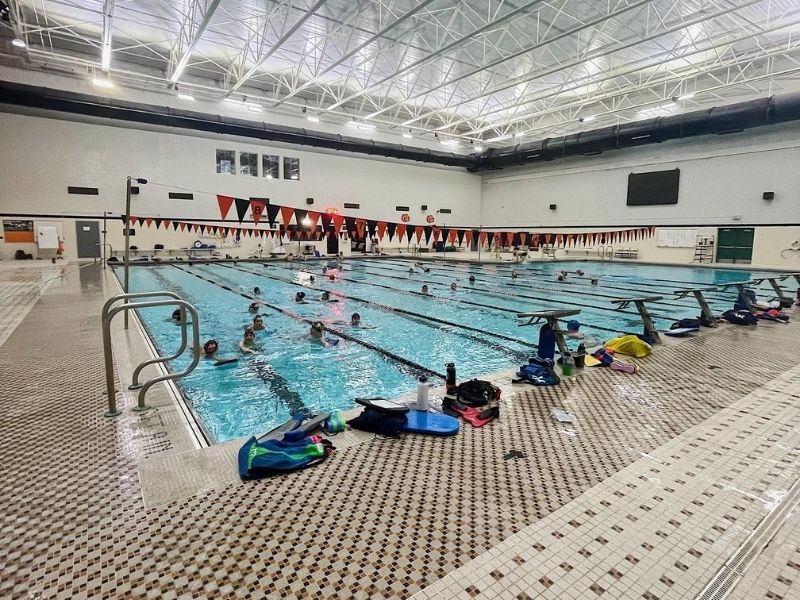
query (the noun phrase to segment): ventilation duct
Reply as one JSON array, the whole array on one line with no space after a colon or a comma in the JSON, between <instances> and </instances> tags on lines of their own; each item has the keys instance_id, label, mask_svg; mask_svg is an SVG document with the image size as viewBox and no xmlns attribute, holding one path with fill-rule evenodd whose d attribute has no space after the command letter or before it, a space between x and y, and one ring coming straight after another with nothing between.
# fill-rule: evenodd
<instances>
[{"instance_id":1,"label":"ventilation duct","mask_svg":"<svg viewBox=\"0 0 800 600\"><path fill-rule=\"evenodd\" d=\"M477 164L471 166L470 171L483 171L583 155L594 155L608 151L704 135L733 133L756 127L800 120L800 93L792 93L666 117L660 117L553 138L490 150L480 155L472 155Z\"/></svg>"},{"instance_id":2,"label":"ventilation duct","mask_svg":"<svg viewBox=\"0 0 800 600\"><path fill-rule=\"evenodd\" d=\"M152 125L172 127L293 144L449 166L469 168L474 167L476 162L474 157L410 146L373 141L306 129L269 124L190 111L77 93L48 88L5 82L0 82L0 103L6 104Z\"/></svg>"}]
</instances>

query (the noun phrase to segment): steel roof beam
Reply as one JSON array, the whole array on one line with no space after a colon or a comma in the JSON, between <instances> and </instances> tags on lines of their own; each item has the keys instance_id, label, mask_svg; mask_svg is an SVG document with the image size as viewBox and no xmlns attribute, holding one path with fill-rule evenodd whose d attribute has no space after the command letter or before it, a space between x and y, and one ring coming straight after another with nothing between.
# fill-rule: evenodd
<instances>
[{"instance_id":1,"label":"steel roof beam","mask_svg":"<svg viewBox=\"0 0 800 600\"><path fill-rule=\"evenodd\" d=\"M170 83L177 83L194 52L195 48L202 37L222 0L192 0L190 5L182 20L178 37L170 53L170 59L167 70Z\"/></svg>"}]
</instances>

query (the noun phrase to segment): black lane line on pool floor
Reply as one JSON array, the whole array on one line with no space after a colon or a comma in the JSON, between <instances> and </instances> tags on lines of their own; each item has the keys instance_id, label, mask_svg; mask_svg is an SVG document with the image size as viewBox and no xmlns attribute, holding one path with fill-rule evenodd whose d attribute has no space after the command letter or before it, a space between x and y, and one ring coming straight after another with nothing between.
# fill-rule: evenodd
<instances>
[{"instance_id":1,"label":"black lane line on pool floor","mask_svg":"<svg viewBox=\"0 0 800 600\"><path fill-rule=\"evenodd\" d=\"M345 279L348 283L359 285L363 285L385 289L398 293L416 296L422 298L474 306L486 309L515 315L523 312L527 309L519 309L499 307L466 300L452 298L402 289L372 282L349 278ZM620 329L582 323L586 328L618 334L623 330ZM261 263L265 266L276 267L289 271L293 270L290 267L278 264L274 265L270 263ZM321 276L313 272L301 269L300 272L317 277ZM568 323L569 319L557 319L559 322ZM358 273L359 271L348 270L349 272ZM534 348L539 346L532 345Z\"/></svg>"},{"instance_id":2,"label":"black lane line on pool floor","mask_svg":"<svg viewBox=\"0 0 800 600\"><path fill-rule=\"evenodd\" d=\"M671 294L677 287L668 284L683 284L677 289L685 289L689 287L720 287L731 284L729 282L707 283L646 277L648 282L665 282L663 283L651 283L629 282L633 285L650 288L666 288ZM506 269L518 267L522 267L524 271L549 275L554 273L533 267L533 263L483 263L479 264L455 263L462 264L469 268L476 267L480 268L491 267ZM439 266L455 264L447 261L438 258L425 261ZM763 283L755 288L762 293L770 294L774 292L771 287L767 287ZM710 296L706 295L708 299L720 302L730 302L730 297ZM620 284L626 283L618 279L619 275L607 274L600 277L608 277L612 282ZM605 285L601 287L617 289L628 289L617 286ZM399 259L390 258L385 260L397 265ZM758 276L752 277L753 273L759 270L749 271L751 278L758 278ZM590 265L598 261L589 261L584 264ZM614 263L618 264L637 264L635 263ZM610 263L596 263L605 265ZM723 266L718 268L724 270ZM567 272L576 274L578 272ZM559 264L555 262L550 264Z\"/></svg>"},{"instance_id":3,"label":"black lane line on pool floor","mask_svg":"<svg viewBox=\"0 0 800 600\"><path fill-rule=\"evenodd\" d=\"M501 292L492 291L484 288L471 285L468 287L462 285L462 289L469 290L475 290L477 293L486 295L511 298L519 300L529 300L534 299L558 305L568 305L575 306L579 308L589 308L617 314L624 314L633 315L639 317L638 311L624 310L616 309L610 306L599 306L583 303L574 302L566 300L554 300L531 295L527 296L523 296ZM407 277L401 277L397 275L389 275L384 273L366 272L366 274L381 277L402 280L407 282L414 281L418 283L434 285L445 285L438 281L434 281L418 279L411 280ZM667 321L674 321L674 318L658 313L651 313L652 317L661 319ZM359 273L351 269L341 268L344 271ZM518 289L528 288L528 286L518 285ZM550 291L556 292L553 290L543 290Z\"/></svg>"},{"instance_id":4,"label":"black lane line on pool floor","mask_svg":"<svg viewBox=\"0 0 800 600\"><path fill-rule=\"evenodd\" d=\"M422 373L428 375L433 375L446 381L446 375L432 370L377 346L354 337L339 330L326 326L329 331L342 338L356 343L386 357L411 369L413 374L417 376ZM221 285L203 276L188 270L176 264L171 265L180 270L228 291L239 295L252 301L258 301L261 305L269 308L274 311L294 319L311 325L315 322L305 318L292 312L274 305L266 303L255 297L233 289L228 286Z\"/></svg>"},{"instance_id":5,"label":"black lane line on pool floor","mask_svg":"<svg viewBox=\"0 0 800 600\"><path fill-rule=\"evenodd\" d=\"M311 414L309 410L298 393L291 389L287 380L277 373L269 363L263 360L252 362L248 362L247 366L268 386L270 390L286 407L292 416L299 411L306 415ZM181 285L167 279L155 269L152 273L155 279L162 285L163 289L177 288L172 291L180 291L180 295L185 298L190 297ZM148 328L148 333L153 340L153 336ZM144 319L139 320L144 323Z\"/></svg>"},{"instance_id":6,"label":"black lane line on pool floor","mask_svg":"<svg viewBox=\"0 0 800 600\"><path fill-rule=\"evenodd\" d=\"M520 269L521 282L509 282L503 281L503 274L499 273L493 274L484 272L484 277L491 277L497 279L499 283L506 286L569 295L590 295L595 298L606 298L610 300L624 297L623 294L605 294L597 292L604 287L607 291L610 286L593 286L587 283L583 285L576 281L570 281L556 282L552 280L552 274L548 274L548 281L542 281L540 286L536 284L541 282L523 283L526 281L530 282L530 278L525 278L526 274L536 273L529 269ZM656 306L690 310L694 308L699 311L699 306L690 300L677 299L673 301L665 299L648 303L651 306ZM431 276L451 279L466 276L469 272L449 270L449 273L426 273ZM402 273L403 266L395 262L390 262L388 266L382 268L395 273ZM631 294L654 293L650 290L644 290L625 288L615 288L626 292L629 298ZM574 289L564 289L564 287L553 288L552 285L561 286L574 286ZM436 266L437 270L443 270L442 266ZM660 295L665 295L666 291L661 291ZM592 291L591 295L583 293Z\"/></svg>"},{"instance_id":7,"label":"black lane line on pool floor","mask_svg":"<svg viewBox=\"0 0 800 600\"><path fill-rule=\"evenodd\" d=\"M667 297L662 301L652 303L672 306L682 306L681 299L672 298L672 294L676 287L671 285L634 282L629 282L631 287L624 287L620 285L610 285L610 283L622 284L627 282L618 280L616 275L608 274L597 277L601 282L596 286L591 285L590 278L566 280L557 284L569 285L589 290L619 290L629 293L651 293L654 289ZM484 276L492 276L500 278L504 276L500 269L507 272L517 269L521 275L530 274L544 275L551 280L557 273L534 268L530 265L522 264L493 264L479 266ZM433 268L453 274L466 275L475 274L468 270L459 270L452 268L446 268L441 261L429 261ZM730 298L705 293L707 300L719 302L731 302ZM397 259L385 259L381 261L401 269L402 263ZM716 287L724 284L705 284L695 282L694 287ZM593 294L599 296L616 299L621 295ZM487 266L491 266L497 269L497 273L491 273L483 268ZM434 274L440 277L455 276L443 273ZM687 301L687 309L694 306L691 301ZM464 265L470 268L474 265ZM577 272L567 272L572 273L577 275Z\"/></svg>"},{"instance_id":8,"label":"black lane line on pool floor","mask_svg":"<svg viewBox=\"0 0 800 600\"><path fill-rule=\"evenodd\" d=\"M521 346L537 349L538 346L529 342L501 334L495 333L448 321L379 303L363 299L331 290L321 290L327 291L332 295L351 300L408 318L417 321L422 321L422 324L442 331L449 331L428 322L441 324L498 338L515 343ZM496 351L506 354L514 358L522 360L528 357L529 353L515 351L495 343L473 335L456 331L451 331L455 334L490 347ZM283 278L247 270L240 267L226 264L222 266L256 277L260 277L307 289L314 289L313 287Z\"/></svg>"}]
</instances>

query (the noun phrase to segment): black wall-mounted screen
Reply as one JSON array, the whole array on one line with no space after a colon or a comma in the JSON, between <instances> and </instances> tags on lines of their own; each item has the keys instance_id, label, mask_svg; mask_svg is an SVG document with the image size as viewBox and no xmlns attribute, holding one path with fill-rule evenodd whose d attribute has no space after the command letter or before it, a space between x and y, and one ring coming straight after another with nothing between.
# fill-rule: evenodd
<instances>
[{"instance_id":1,"label":"black wall-mounted screen","mask_svg":"<svg viewBox=\"0 0 800 600\"><path fill-rule=\"evenodd\" d=\"M99 195L99 189L97 188L84 187L72 186L68 186L68 194L85 195Z\"/></svg>"},{"instance_id":2,"label":"black wall-mounted screen","mask_svg":"<svg viewBox=\"0 0 800 600\"><path fill-rule=\"evenodd\" d=\"M193 200L193 193L173 192L169 192L168 195L169 199L189 200Z\"/></svg>"},{"instance_id":3,"label":"black wall-mounted screen","mask_svg":"<svg viewBox=\"0 0 800 600\"><path fill-rule=\"evenodd\" d=\"M678 197L680 173L679 169L672 170L629 174L627 197L627 206L678 204Z\"/></svg>"}]
</instances>

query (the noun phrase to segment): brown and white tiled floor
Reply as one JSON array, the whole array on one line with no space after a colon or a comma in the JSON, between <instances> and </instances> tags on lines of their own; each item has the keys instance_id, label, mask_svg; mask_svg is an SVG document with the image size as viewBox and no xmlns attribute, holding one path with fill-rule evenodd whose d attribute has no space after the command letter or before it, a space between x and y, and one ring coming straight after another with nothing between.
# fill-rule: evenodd
<instances>
[{"instance_id":1,"label":"brown and white tiled floor","mask_svg":"<svg viewBox=\"0 0 800 600\"><path fill-rule=\"evenodd\" d=\"M241 483L232 470L236 445L199 448L173 399L162 389L152 397L153 410L140 415L129 411L135 397L123 392L124 416L105 420L99 308L112 287L108 274L93 266L69 273L38 292L30 312L20 315L0 349L0 595L4 598L639 598L695 598L722 573L734 575L733 598L800 598L800 511L796 510L800 472L800 368L796 367L800 325L763 324L753 330L724 327L708 335L658 349L634 377L599 369L553 388L522 389L504 395L500 422L447 439L408 436L390 441L355 435L342 439L333 458L313 469L266 481ZM143 344L135 331L116 333L122 390ZM732 570L731 561L745 544L757 547L752 560ZM553 407L571 412L576 422L563 426L550 417Z\"/></svg>"}]
</instances>

